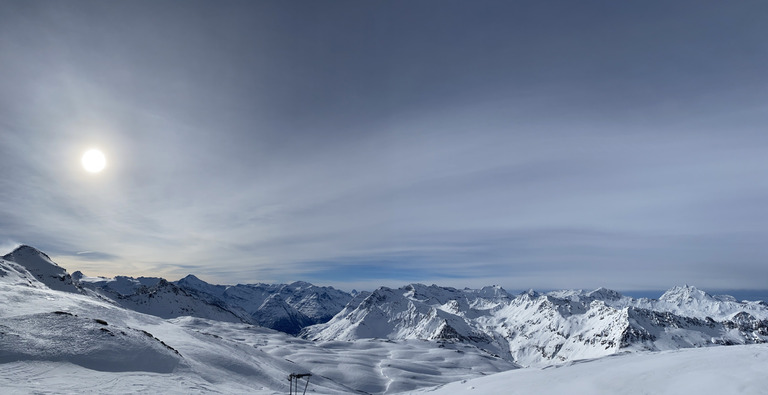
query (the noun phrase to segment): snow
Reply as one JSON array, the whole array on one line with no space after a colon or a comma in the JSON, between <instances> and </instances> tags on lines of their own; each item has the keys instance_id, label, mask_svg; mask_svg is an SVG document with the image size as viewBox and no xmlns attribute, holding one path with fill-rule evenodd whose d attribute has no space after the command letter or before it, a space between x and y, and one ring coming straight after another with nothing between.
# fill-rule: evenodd
<instances>
[{"instance_id":1,"label":"snow","mask_svg":"<svg viewBox=\"0 0 768 395\"><path fill-rule=\"evenodd\" d=\"M635 299L604 288L591 291L557 291L544 294L529 292L512 297L500 288L485 288L478 291L417 284L411 284L398 289L382 287L363 298L358 296L329 322L304 328L302 337L319 341L343 340L350 341L367 338L449 340L468 343L526 367L538 367L588 358L596 358L626 351L655 351L719 345L762 343L768 340L768 305L752 302L737 302L733 298L715 297L689 286L671 289L661 300Z\"/></svg>"},{"instance_id":2,"label":"snow","mask_svg":"<svg viewBox=\"0 0 768 395\"><path fill-rule=\"evenodd\" d=\"M74 284L72 279L65 269L52 262L49 256L42 252L32 247L26 245L22 245L10 253L2 257L3 261L9 261L21 266L29 272L36 279L49 288L67 292L80 292L80 289ZM1 269L0 275L8 270ZM7 267L7 263L2 265ZM12 270L17 272L19 270Z\"/></svg>"},{"instance_id":3,"label":"snow","mask_svg":"<svg viewBox=\"0 0 768 395\"><path fill-rule=\"evenodd\" d=\"M437 395L444 394L588 394L596 395L605 394L768 394L768 346L764 345L738 346L679 350L654 353L626 354L588 361L578 361L564 366L540 369L523 369L505 372L486 377L456 382L435 388L423 389L408 393Z\"/></svg>"},{"instance_id":4,"label":"snow","mask_svg":"<svg viewBox=\"0 0 768 395\"><path fill-rule=\"evenodd\" d=\"M125 276L117 276L114 278L92 277L88 277L79 272L74 272L72 277L81 284L86 284L91 288L99 288L116 294L122 296L129 296L141 291L142 289L156 286L162 279L155 277L145 277L133 278Z\"/></svg>"},{"instance_id":5,"label":"snow","mask_svg":"<svg viewBox=\"0 0 768 395\"><path fill-rule=\"evenodd\" d=\"M301 282L291 284L211 285L191 275L173 284L161 278L90 278L78 273L72 277L40 251L26 246L0 259L0 386L4 393L158 393L183 394L206 393L286 393L289 374L311 372L310 392L322 394L363 393L630 393L767 393L768 349L764 342L768 341L767 305L707 294L690 286L672 288L660 300L627 298L612 290L531 292L513 296L497 286L475 290L411 284L399 289L385 288L353 295ZM240 320L260 311L262 320L280 319L280 308L289 316L317 317L337 309L338 313L327 322L304 328L301 338Z\"/></svg>"},{"instance_id":6,"label":"snow","mask_svg":"<svg viewBox=\"0 0 768 395\"><path fill-rule=\"evenodd\" d=\"M145 371L161 373L171 373L182 361L177 352L147 332L123 326L111 325L104 320L80 317L70 313L58 311L56 312L32 314L4 318L0 328L0 363L30 360L65 361L90 369L102 371Z\"/></svg>"},{"instance_id":7,"label":"snow","mask_svg":"<svg viewBox=\"0 0 768 395\"><path fill-rule=\"evenodd\" d=\"M287 375L296 372L313 372L309 387L313 393L329 394L369 392L374 393L390 393L446 383L516 368L511 362L492 357L471 345L451 344L438 345L427 341L392 342L381 340L315 343L262 327L186 316L166 319L129 310L94 295L51 290L32 278L30 283L19 284L9 274L0 278L0 348L0 386L4 393L156 393L158 389L171 394L208 393L285 393L288 389Z\"/></svg>"}]
</instances>

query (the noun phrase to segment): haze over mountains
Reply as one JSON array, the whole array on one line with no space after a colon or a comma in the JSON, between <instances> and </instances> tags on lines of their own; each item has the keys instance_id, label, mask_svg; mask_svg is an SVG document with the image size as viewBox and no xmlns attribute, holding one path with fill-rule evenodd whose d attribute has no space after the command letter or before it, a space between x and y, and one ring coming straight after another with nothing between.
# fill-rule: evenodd
<instances>
[{"instance_id":1,"label":"haze over mountains","mask_svg":"<svg viewBox=\"0 0 768 395\"><path fill-rule=\"evenodd\" d=\"M185 378L203 393L214 383L226 392L241 392L239 385L271 391L285 391L284 376L292 372L310 371L319 376L313 383L320 393L358 392L389 393L412 390L521 367L538 368L627 353L642 353L730 345L751 345L768 342L768 303L740 301L728 296L714 296L689 285L670 289L658 299L634 298L603 288L592 291L527 292L514 296L497 285L471 290L413 283L397 289L381 287L371 292L349 293L308 283L213 285L191 275L173 282L158 277L91 278L77 271L71 275L34 247L22 246L0 259L0 283L5 304L0 309L0 376L10 380L11 367L37 370L43 363L69 364L103 373L88 377L99 382L105 373L141 371L171 376L159 380Z\"/></svg>"}]
</instances>

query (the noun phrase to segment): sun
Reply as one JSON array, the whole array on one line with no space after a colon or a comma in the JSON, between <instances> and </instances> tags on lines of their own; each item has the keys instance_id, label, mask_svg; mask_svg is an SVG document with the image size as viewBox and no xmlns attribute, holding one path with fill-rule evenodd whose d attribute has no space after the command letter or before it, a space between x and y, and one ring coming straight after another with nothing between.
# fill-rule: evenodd
<instances>
[{"instance_id":1,"label":"sun","mask_svg":"<svg viewBox=\"0 0 768 395\"><path fill-rule=\"evenodd\" d=\"M83 168L87 171L91 173L97 173L102 171L106 166L106 157L100 150L96 149L90 149L83 154L81 161Z\"/></svg>"}]
</instances>

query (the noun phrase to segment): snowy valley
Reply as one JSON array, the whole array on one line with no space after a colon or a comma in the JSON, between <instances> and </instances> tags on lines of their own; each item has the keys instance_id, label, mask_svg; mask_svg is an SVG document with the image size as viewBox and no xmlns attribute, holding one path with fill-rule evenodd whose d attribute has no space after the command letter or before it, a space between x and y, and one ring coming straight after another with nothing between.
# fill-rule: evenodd
<instances>
[{"instance_id":1,"label":"snowy valley","mask_svg":"<svg viewBox=\"0 0 768 395\"><path fill-rule=\"evenodd\" d=\"M690 380L705 380L708 389L747 393L766 391L768 373L768 306L763 302L740 301L727 296L714 296L690 286L672 288L658 299L632 298L610 290L509 293L499 286L466 289L410 284L398 289L384 288L352 294L307 283L213 285L191 275L174 282L152 277L105 279L76 272L71 275L34 247L22 246L0 259L0 386L11 393L154 393L160 390L171 393L287 393L290 373L312 373L308 393L390 393L415 392L458 393L560 393L569 388L581 388L590 393L665 393L665 385L684 386ZM599 384L617 378L622 386Z\"/></svg>"}]
</instances>

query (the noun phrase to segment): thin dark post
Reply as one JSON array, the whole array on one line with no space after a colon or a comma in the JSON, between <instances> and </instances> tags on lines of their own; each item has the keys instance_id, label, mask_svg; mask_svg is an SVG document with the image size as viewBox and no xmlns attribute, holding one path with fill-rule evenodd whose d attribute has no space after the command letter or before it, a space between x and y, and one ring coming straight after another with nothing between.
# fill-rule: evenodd
<instances>
[{"instance_id":1,"label":"thin dark post","mask_svg":"<svg viewBox=\"0 0 768 395\"><path fill-rule=\"evenodd\" d=\"M290 395L298 394L299 386L299 380L304 377L306 377L306 382L303 394L305 394L308 387L309 379L312 375L310 373L306 373L302 374L293 373L288 376L288 380L290 381L290 385L289 394ZM294 388L294 379L296 384ZM293 391L295 387L295 392Z\"/></svg>"}]
</instances>

